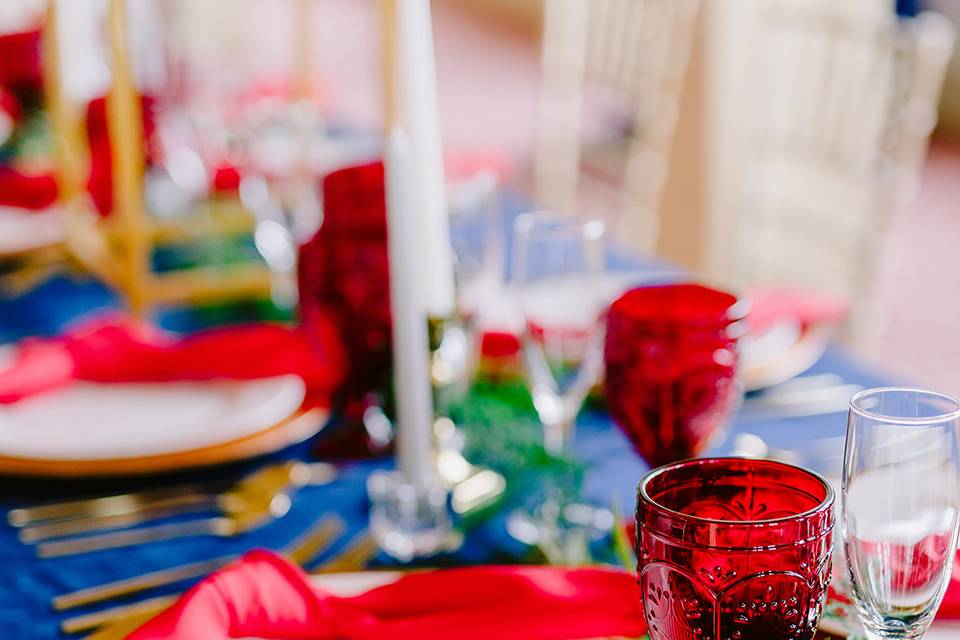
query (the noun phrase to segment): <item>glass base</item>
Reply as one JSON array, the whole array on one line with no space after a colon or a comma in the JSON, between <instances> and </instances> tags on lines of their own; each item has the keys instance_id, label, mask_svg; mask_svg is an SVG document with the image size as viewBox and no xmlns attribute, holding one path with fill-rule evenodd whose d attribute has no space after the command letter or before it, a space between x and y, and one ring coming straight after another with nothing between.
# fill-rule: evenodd
<instances>
[{"instance_id":1,"label":"glass base","mask_svg":"<svg viewBox=\"0 0 960 640\"><path fill-rule=\"evenodd\" d=\"M865 640L916 640L924 636L932 623L933 614L919 618L915 618L909 622L895 619L886 619L881 624L861 618L863 636Z\"/></svg>"},{"instance_id":2,"label":"glass base","mask_svg":"<svg viewBox=\"0 0 960 640\"><path fill-rule=\"evenodd\" d=\"M368 493L371 501L370 518L370 531L382 550L401 562L409 562L417 558L428 557L458 548L463 537L454 531L449 509L449 491L437 483L424 487L418 487L406 482L402 475L396 472L376 472L368 480Z\"/></svg>"},{"instance_id":3,"label":"glass base","mask_svg":"<svg viewBox=\"0 0 960 640\"><path fill-rule=\"evenodd\" d=\"M614 516L609 510L580 503L570 503L561 509L559 503L549 500L532 512L520 509L509 513L506 524L508 534L521 543L539 548L550 563L575 566L590 563L589 547L591 542L608 535L614 525Z\"/></svg>"},{"instance_id":4,"label":"glass base","mask_svg":"<svg viewBox=\"0 0 960 640\"><path fill-rule=\"evenodd\" d=\"M879 631L864 629L862 636L863 640L917 640L923 637L927 631L927 625L920 629L900 629L896 627L886 629Z\"/></svg>"}]
</instances>

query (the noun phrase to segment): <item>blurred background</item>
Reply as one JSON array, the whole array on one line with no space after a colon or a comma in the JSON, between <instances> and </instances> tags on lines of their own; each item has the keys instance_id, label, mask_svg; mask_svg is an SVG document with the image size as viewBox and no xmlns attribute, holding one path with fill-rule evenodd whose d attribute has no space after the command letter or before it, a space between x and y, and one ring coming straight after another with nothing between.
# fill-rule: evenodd
<instances>
[{"instance_id":1,"label":"blurred background","mask_svg":"<svg viewBox=\"0 0 960 640\"><path fill-rule=\"evenodd\" d=\"M815 287L844 297L853 306L847 341L873 361L887 363L917 381L960 392L954 327L960 316L960 253L953 249L960 238L960 65L952 54L953 27L960 18L960 3L950 0L898 2L901 18L926 9L940 13L898 25L892 0L818 1L779 0L675 1L596 0L587 7L564 0L445 0L434 3L440 117L445 150L454 157L462 152L498 168L510 188L535 197L538 204L606 219L626 243L723 283ZM133 75L141 91L155 95L159 119L150 152L165 155L174 175L148 181L146 196L156 215L171 217L206 188L207 177L189 174L247 154L271 166L256 168L263 175L297 173L285 165L297 144L283 127L323 126L370 134L372 142L328 147L314 158L328 169L371 154L384 123L384 78L380 19L376 0L320 0L310 3L256 1L152 2L130 1ZM59 28L63 101L77 106L105 92L110 84L104 0L62 3ZM270 132L253 153L229 123L224 96L244 85L237 76L271 78L254 92L279 94L297 83L297 56L321 112L279 117L265 108L259 125ZM12 34L41 24L46 3L36 0L7 0L0 9L0 30ZM19 132L20 165L44 164ZM309 209L295 185L283 197Z\"/></svg>"},{"instance_id":2,"label":"blurred background","mask_svg":"<svg viewBox=\"0 0 960 640\"><path fill-rule=\"evenodd\" d=\"M10 526L0 526L0 556L15 564L0 576L0 591L22 596L16 606L0 607L0 626L18 637L54 637L104 624L140 625L145 611L73 613L66 610L127 596L131 570L202 576L213 559L259 547L279 549L331 515L352 535L322 566L345 572L428 557L431 566L538 561L578 565L595 560L636 567L618 515L633 513L637 481L651 467L708 453L786 460L840 479L846 414L854 392L896 383L960 393L960 59L956 54L959 0L5 0L0 3L0 489ZM77 502L38 503L106 493L122 496L120 513L72 517ZM196 482L208 482L201 508L213 518L193 518ZM960 617L960 580L955 579L950 616ZM167 511L155 488L185 502ZM140 509L143 489L159 503Z\"/></svg>"}]
</instances>

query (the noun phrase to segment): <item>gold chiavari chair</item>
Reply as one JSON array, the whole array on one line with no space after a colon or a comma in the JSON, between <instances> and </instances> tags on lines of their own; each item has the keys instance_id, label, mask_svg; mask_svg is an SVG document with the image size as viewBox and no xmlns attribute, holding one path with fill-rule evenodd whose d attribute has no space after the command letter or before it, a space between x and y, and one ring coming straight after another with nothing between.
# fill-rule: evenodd
<instances>
[{"instance_id":1,"label":"gold chiavari chair","mask_svg":"<svg viewBox=\"0 0 960 640\"><path fill-rule=\"evenodd\" d=\"M0 296L16 296L26 292L63 270L67 260L63 239L62 217L55 206L45 211L23 212L13 209L0 210ZM5 17L12 19L17 31L42 20L43 6L34 6L28 3L11 3L10 7L5 7Z\"/></svg>"},{"instance_id":2,"label":"gold chiavari chair","mask_svg":"<svg viewBox=\"0 0 960 640\"><path fill-rule=\"evenodd\" d=\"M657 240L660 197L664 186L682 86L700 6L699 0L546 0L542 57L542 90L535 172L537 199L545 206L564 211L589 210L592 215L602 215L613 229L623 232L632 245L651 251ZM599 121L607 131L591 131Z\"/></svg>"},{"instance_id":3,"label":"gold chiavari chair","mask_svg":"<svg viewBox=\"0 0 960 640\"><path fill-rule=\"evenodd\" d=\"M71 104L65 96L58 29L57 0L49 0L45 24L44 57L46 99L58 163L58 184L61 203L67 217L67 244L70 252L79 264L122 293L132 312L143 315L156 305L208 303L252 298L267 299L271 289L271 274L264 264L256 262L191 267L157 274L152 268L152 255L155 247L199 239L248 233L254 229L254 219L235 198L216 198L197 206L195 214L173 221L161 220L149 211L144 198L144 173L146 166L146 150L141 117L141 98L134 78L126 0L109 0L106 19L107 52L111 78L106 104L112 167L113 209L107 217L97 216L83 184L90 163L83 128L83 106Z\"/></svg>"},{"instance_id":4,"label":"gold chiavari chair","mask_svg":"<svg viewBox=\"0 0 960 640\"><path fill-rule=\"evenodd\" d=\"M796 286L844 295L854 304L848 332L864 345L877 327L870 324L874 314L873 277L892 211L910 194L920 172L930 134L937 120L937 104L954 41L954 29L940 14L926 13L915 18L899 19L891 13L870 17L832 9L825 4L781 3L765 4L758 14L749 47L758 53L750 57L742 122L742 180L731 230L733 235L728 276L742 285Z\"/></svg>"}]
</instances>

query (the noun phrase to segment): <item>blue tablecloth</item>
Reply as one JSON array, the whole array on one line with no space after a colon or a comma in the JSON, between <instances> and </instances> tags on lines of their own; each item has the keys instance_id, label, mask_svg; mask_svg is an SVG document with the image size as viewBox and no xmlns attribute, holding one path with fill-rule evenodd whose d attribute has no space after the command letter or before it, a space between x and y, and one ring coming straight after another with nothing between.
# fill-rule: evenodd
<instances>
[{"instance_id":1,"label":"blue tablecloth","mask_svg":"<svg viewBox=\"0 0 960 640\"><path fill-rule=\"evenodd\" d=\"M231 539L200 537L147 545L130 549L103 551L59 559L35 559L32 549L18 542L13 528L0 524L0 595L0 627L4 638L60 638L59 624L65 616L51 611L50 600L53 595L191 561L242 552L258 546L276 549L292 540L323 512L337 512L354 532L359 532L367 521L366 476L385 462L364 462L345 467L338 481L328 486L302 489L289 515L259 530ZM648 468L609 418L597 410L586 410L578 420L574 451L588 466L585 487L586 496L600 505L618 501L624 513L632 513L635 485ZM116 296L89 279L58 277L17 300L0 300L0 342L10 342L26 335L51 335L79 316L117 306ZM714 447L714 453L728 452L734 434L748 431L761 436L774 447L796 448L809 441L843 434L845 417L840 413L810 417L757 420L745 415L735 421L727 438ZM470 533L462 550L441 562L472 563L512 560L522 549L505 534L502 516L493 518ZM110 484L41 482L19 478L0 479L3 512L17 504L117 488ZM844 380L870 386L889 382L889 377L863 366L839 347L832 347L810 372L837 372ZM188 312L160 314L159 323L173 330L191 330L202 323L202 316ZM188 475L193 481L239 474L260 461ZM611 265L618 268L651 268L626 254L611 254ZM309 442L276 454L273 458L309 457ZM156 477L123 483L125 489L158 484ZM334 553L345 538L330 550Z\"/></svg>"}]
</instances>

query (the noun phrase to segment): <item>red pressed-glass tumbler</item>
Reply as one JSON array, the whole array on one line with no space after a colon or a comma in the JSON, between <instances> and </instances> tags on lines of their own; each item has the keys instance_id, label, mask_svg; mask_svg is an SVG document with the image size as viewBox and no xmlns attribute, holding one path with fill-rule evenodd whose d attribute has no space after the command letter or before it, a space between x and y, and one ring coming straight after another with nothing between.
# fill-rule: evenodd
<instances>
[{"instance_id":1,"label":"red pressed-glass tumbler","mask_svg":"<svg viewBox=\"0 0 960 640\"><path fill-rule=\"evenodd\" d=\"M639 484L636 512L638 569L645 613L652 640L811 640L815 635L829 584L834 519L833 490L822 477L800 468L773 461L732 458L709 458L675 463L653 471Z\"/></svg>"},{"instance_id":2,"label":"red pressed-glass tumbler","mask_svg":"<svg viewBox=\"0 0 960 640\"><path fill-rule=\"evenodd\" d=\"M611 415L643 458L653 467L698 455L727 424L740 398L741 389L737 379L738 341L743 328L744 306L734 295L697 284L673 284L661 286L636 288L625 293L611 305L608 313L605 346L605 387Z\"/></svg>"}]
</instances>

